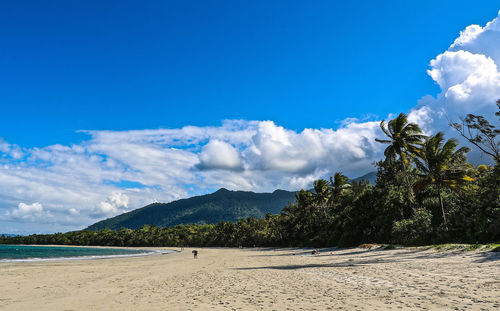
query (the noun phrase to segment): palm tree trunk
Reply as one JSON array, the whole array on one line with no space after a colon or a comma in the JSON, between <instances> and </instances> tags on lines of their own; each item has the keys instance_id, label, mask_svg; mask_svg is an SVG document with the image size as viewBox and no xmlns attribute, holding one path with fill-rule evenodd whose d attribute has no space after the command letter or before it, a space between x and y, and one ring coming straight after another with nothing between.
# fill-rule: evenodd
<instances>
[{"instance_id":1,"label":"palm tree trunk","mask_svg":"<svg viewBox=\"0 0 500 311\"><path fill-rule=\"evenodd\" d=\"M416 212L414 193L409 179L409 169L403 164L404 173L408 189L408 193L410 205L414 215Z\"/></svg>"},{"instance_id":2,"label":"palm tree trunk","mask_svg":"<svg viewBox=\"0 0 500 311\"><path fill-rule=\"evenodd\" d=\"M438 191L439 199L442 213L443 221L444 225L445 223L445 227L447 227L447 223L446 218L444 207L443 200L441 192L441 188L438 184Z\"/></svg>"},{"instance_id":3,"label":"palm tree trunk","mask_svg":"<svg viewBox=\"0 0 500 311\"><path fill-rule=\"evenodd\" d=\"M413 190L410 183L408 175L409 175L407 171L405 171L405 176L408 189L409 195L409 199L412 204L414 203L414 195ZM413 209L413 206L412 207Z\"/></svg>"}]
</instances>

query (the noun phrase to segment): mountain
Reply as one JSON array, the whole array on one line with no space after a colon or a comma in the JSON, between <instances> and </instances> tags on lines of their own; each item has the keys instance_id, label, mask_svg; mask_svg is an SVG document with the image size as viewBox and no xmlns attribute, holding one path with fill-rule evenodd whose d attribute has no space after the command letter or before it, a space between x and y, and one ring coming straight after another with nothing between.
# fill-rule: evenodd
<instances>
[{"instance_id":1,"label":"mountain","mask_svg":"<svg viewBox=\"0 0 500 311\"><path fill-rule=\"evenodd\" d=\"M362 176L352 179L353 180L359 182L364 179L368 181L373 185L377 184L376 183L377 176L377 172L375 171L371 172L370 172Z\"/></svg>"},{"instance_id":2,"label":"mountain","mask_svg":"<svg viewBox=\"0 0 500 311\"><path fill-rule=\"evenodd\" d=\"M294 196L295 192L291 192L282 190L277 190L272 193L258 193L243 191L232 191L222 188L211 194L203 195L175 201L168 203L154 203L132 211L98 222L88 227L87 230L91 230L112 229L116 230L123 228L137 229L146 224L165 227L180 224L190 224L194 223L203 224L213 224L223 220L234 222L241 218L254 217L259 218L264 217L266 213L279 214L282 208L290 202L294 202Z\"/></svg>"}]
</instances>

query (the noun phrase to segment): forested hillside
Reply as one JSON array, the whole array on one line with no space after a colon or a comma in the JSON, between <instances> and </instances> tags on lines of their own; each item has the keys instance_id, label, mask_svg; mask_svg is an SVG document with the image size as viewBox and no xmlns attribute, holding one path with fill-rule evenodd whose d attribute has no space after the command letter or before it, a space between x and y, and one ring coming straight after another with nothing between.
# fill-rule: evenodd
<instances>
[{"instance_id":1,"label":"forested hillside","mask_svg":"<svg viewBox=\"0 0 500 311\"><path fill-rule=\"evenodd\" d=\"M163 227L174 226L180 224L212 224L222 221L235 221L249 217L262 218L268 213L274 214L278 214L283 207L294 200L294 192L281 190L277 190L272 193L258 193L243 191L232 191L222 188L214 193L175 201L168 203L154 203L144 207L96 223L88 227L88 230L117 229L123 228L134 229L140 228L144 225L151 225Z\"/></svg>"}]
</instances>

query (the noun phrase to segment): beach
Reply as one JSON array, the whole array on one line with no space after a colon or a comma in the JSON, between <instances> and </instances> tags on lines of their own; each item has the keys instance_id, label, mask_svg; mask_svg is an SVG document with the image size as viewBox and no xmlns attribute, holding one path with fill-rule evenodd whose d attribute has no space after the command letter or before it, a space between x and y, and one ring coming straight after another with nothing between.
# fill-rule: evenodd
<instances>
[{"instance_id":1,"label":"beach","mask_svg":"<svg viewBox=\"0 0 500 311\"><path fill-rule=\"evenodd\" d=\"M41 262L1 263L0 268L0 310L7 310L493 310L500 309L500 254L486 251L439 251L434 249L410 248L388 250L359 248L320 250L319 255L311 255L311 250L301 249L265 249L257 248L245 249L203 248L199 249L198 259L194 259L190 247L181 252L171 254L124 258Z\"/></svg>"}]
</instances>

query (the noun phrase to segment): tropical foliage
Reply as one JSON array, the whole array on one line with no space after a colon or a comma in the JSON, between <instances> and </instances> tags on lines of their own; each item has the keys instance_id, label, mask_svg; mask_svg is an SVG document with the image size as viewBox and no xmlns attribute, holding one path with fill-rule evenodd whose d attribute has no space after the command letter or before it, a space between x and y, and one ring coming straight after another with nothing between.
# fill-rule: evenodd
<instances>
[{"instance_id":1,"label":"tropical foliage","mask_svg":"<svg viewBox=\"0 0 500 311\"><path fill-rule=\"evenodd\" d=\"M467 175L467 168L465 155L470 149L466 147L455 150L458 145L458 141L450 138L443 146L444 136L443 132L438 132L437 134L426 139L421 148L416 151L418 158L415 159L415 164L419 171L415 174L420 178L413 187L420 190L428 188L432 185L435 187L438 194L443 220L446 225L446 215L442 195L442 190L447 187L453 189L457 187L473 180L472 178Z\"/></svg>"}]
</instances>

